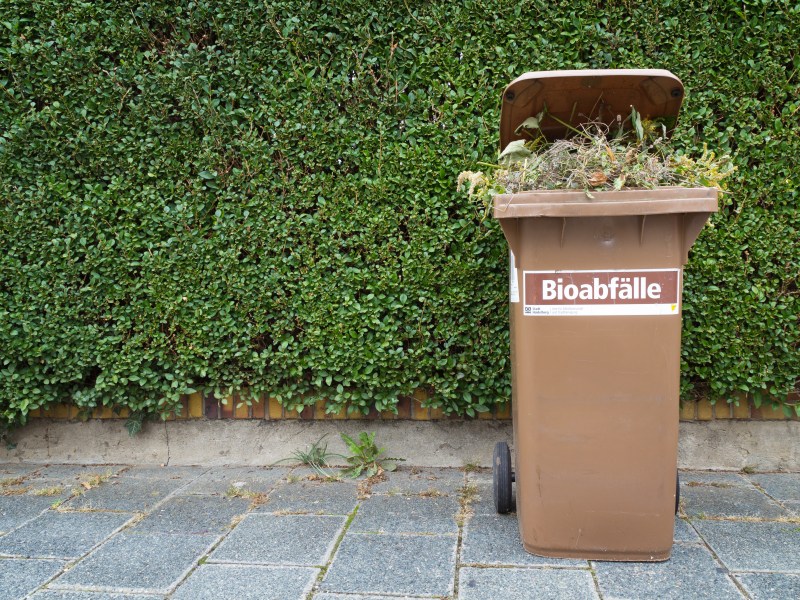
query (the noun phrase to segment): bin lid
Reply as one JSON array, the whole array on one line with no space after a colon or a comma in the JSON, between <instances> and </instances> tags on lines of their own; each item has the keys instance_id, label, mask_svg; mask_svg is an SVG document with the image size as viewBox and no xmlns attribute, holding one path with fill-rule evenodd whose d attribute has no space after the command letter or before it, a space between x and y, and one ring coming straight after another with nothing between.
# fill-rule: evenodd
<instances>
[{"instance_id":1,"label":"bin lid","mask_svg":"<svg viewBox=\"0 0 800 600\"><path fill-rule=\"evenodd\" d=\"M610 69L606 70L571 70L528 72L511 82L504 91L501 110L500 141L501 150L514 140L523 139L522 135L515 134L515 130L528 118L537 116L546 106L547 112L574 127L589 121L602 121L611 125L619 114L624 121L630 114L633 105L644 119L666 118L668 134L672 131L683 99L684 89L680 80L667 70L653 69ZM554 119L545 117L540 126L549 141L566 137L568 129Z\"/></svg>"}]
</instances>

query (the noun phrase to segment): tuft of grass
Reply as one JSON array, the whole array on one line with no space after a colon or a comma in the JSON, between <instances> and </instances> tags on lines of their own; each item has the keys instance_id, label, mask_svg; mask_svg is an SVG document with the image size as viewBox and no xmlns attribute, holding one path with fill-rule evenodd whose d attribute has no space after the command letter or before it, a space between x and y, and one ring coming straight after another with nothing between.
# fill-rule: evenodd
<instances>
[{"instance_id":1,"label":"tuft of grass","mask_svg":"<svg viewBox=\"0 0 800 600\"><path fill-rule=\"evenodd\" d=\"M109 480L115 475L110 470L103 474L91 474L87 476L87 478L79 482L80 487L73 491L79 494L85 493L85 492L100 486Z\"/></svg>"},{"instance_id":2,"label":"tuft of grass","mask_svg":"<svg viewBox=\"0 0 800 600\"><path fill-rule=\"evenodd\" d=\"M327 483L341 482L342 478L338 475L327 475L323 476L318 473L314 473L305 477L305 480L309 481Z\"/></svg>"},{"instance_id":3,"label":"tuft of grass","mask_svg":"<svg viewBox=\"0 0 800 600\"><path fill-rule=\"evenodd\" d=\"M377 483L388 480L383 470L380 470L373 475L366 478L357 484L357 498L360 500L368 499L372 494L372 486Z\"/></svg>"},{"instance_id":4,"label":"tuft of grass","mask_svg":"<svg viewBox=\"0 0 800 600\"><path fill-rule=\"evenodd\" d=\"M429 488L418 493L415 495L422 497L441 497L447 495L437 489L433 488Z\"/></svg>"},{"instance_id":5,"label":"tuft of grass","mask_svg":"<svg viewBox=\"0 0 800 600\"><path fill-rule=\"evenodd\" d=\"M773 518L745 516L726 516L708 515L704 513L700 513L691 517L700 520L733 522L756 523L769 523L792 524L800 524L800 516L784 516Z\"/></svg>"},{"instance_id":6,"label":"tuft of grass","mask_svg":"<svg viewBox=\"0 0 800 600\"><path fill-rule=\"evenodd\" d=\"M459 527L463 527L468 520L475 514L470 505L477 499L478 493L478 488L476 484L472 483L465 483L459 490L459 509L455 516L456 523Z\"/></svg>"},{"instance_id":7,"label":"tuft of grass","mask_svg":"<svg viewBox=\"0 0 800 600\"><path fill-rule=\"evenodd\" d=\"M230 485L225 493L225 498L245 498L249 492L244 486Z\"/></svg>"},{"instance_id":8,"label":"tuft of grass","mask_svg":"<svg viewBox=\"0 0 800 600\"><path fill-rule=\"evenodd\" d=\"M278 516L302 515L314 514L310 511L304 510L293 510L285 509L283 510L276 511L271 514Z\"/></svg>"},{"instance_id":9,"label":"tuft of grass","mask_svg":"<svg viewBox=\"0 0 800 600\"><path fill-rule=\"evenodd\" d=\"M731 484L720 482L705 482L691 481L684 484L688 487L713 487L725 489L731 488L735 487Z\"/></svg>"},{"instance_id":10,"label":"tuft of grass","mask_svg":"<svg viewBox=\"0 0 800 600\"><path fill-rule=\"evenodd\" d=\"M239 486L231 485L225 493L225 497L230 499L235 498L250 499L250 507L251 509L264 504L268 501L269 497L267 493L263 492L256 492Z\"/></svg>"},{"instance_id":11,"label":"tuft of grass","mask_svg":"<svg viewBox=\"0 0 800 600\"><path fill-rule=\"evenodd\" d=\"M315 442L311 444L308 448L292 452L291 457L277 461L275 465L291 460L311 467L319 477L330 478L336 477L325 469L330 466L332 458L336 457L345 458L342 456L328 451L327 442L322 442L327 435L327 433Z\"/></svg>"},{"instance_id":12,"label":"tuft of grass","mask_svg":"<svg viewBox=\"0 0 800 600\"><path fill-rule=\"evenodd\" d=\"M459 500L461 504L470 504L476 500L478 496L478 486L473 483L465 483L459 490Z\"/></svg>"},{"instance_id":13,"label":"tuft of grass","mask_svg":"<svg viewBox=\"0 0 800 600\"><path fill-rule=\"evenodd\" d=\"M0 480L0 487L9 487L18 486L22 484L22 483L26 481L27 477L22 476L22 477L11 478L7 478Z\"/></svg>"},{"instance_id":14,"label":"tuft of grass","mask_svg":"<svg viewBox=\"0 0 800 600\"><path fill-rule=\"evenodd\" d=\"M43 496L47 497L52 496L57 496L63 493L64 489L63 486L51 486L53 487L43 488L33 490L32 495L37 496Z\"/></svg>"}]
</instances>

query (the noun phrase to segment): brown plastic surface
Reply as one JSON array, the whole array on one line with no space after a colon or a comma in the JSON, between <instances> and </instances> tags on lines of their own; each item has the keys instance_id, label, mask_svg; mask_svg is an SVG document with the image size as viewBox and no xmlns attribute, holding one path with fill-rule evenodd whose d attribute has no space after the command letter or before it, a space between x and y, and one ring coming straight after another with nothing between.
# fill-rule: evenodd
<instances>
[{"instance_id":1,"label":"brown plastic surface","mask_svg":"<svg viewBox=\"0 0 800 600\"><path fill-rule=\"evenodd\" d=\"M523 544L528 551L545 556L608 560L658 561L670 557L673 537L678 435L681 321L680 310L676 314L623 316L525 316L522 302L510 303L517 512ZM595 193L592 201L582 192L529 192L496 198L495 212L513 252L520 282L524 271L674 269L683 269L688 251L710 213L717 210L716 190L668 188Z\"/></svg>"},{"instance_id":2,"label":"brown plastic surface","mask_svg":"<svg viewBox=\"0 0 800 600\"><path fill-rule=\"evenodd\" d=\"M633 105L644 119L665 118L672 120L676 119L683 99L684 89L680 80L669 71L652 69L622 69L618 70L586 70L529 72L512 81L504 91L501 113L500 134L500 149L505 148L511 142L524 136L513 133L527 117L536 117L546 105L548 113L573 126L589 121L602 121L609 124L616 121L618 114L624 121L630 114ZM545 117L541 125L544 135L551 140L565 138L568 132L567 128L551 118ZM675 126L673 121L667 133Z\"/></svg>"}]
</instances>

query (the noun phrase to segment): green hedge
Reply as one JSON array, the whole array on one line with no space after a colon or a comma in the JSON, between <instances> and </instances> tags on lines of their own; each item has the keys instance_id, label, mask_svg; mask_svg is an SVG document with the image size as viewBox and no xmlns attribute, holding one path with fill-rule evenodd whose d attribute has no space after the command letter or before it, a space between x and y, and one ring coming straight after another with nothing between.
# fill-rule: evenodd
<instances>
[{"instance_id":1,"label":"green hedge","mask_svg":"<svg viewBox=\"0 0 800 600\"><path fill-rule=\"evenodd\" d=\"M434 390L431 403L450 413L473 414L510 397L505 243L495 222L455 190L456 174L497 156L500 92L510 80L529 69L667 67L683 80L688 94L676 136L690 153L708 147L733 154L739 169L723 208L700 238L686 275L684 390L727 400L740 391L782 399L800 377L798 163L800 155L800 7L794 2L610 2L570 1L528 2L254 2L4 0L0 30L0 407L7 423L23 422L28 411L67 399L88 410L98 406L128 407L138 415L172 410L180 395L199 387L269 392L291 407L326 399L331 409L393 409L398 397L424 386Z\"/></svg>"}]
</instances>

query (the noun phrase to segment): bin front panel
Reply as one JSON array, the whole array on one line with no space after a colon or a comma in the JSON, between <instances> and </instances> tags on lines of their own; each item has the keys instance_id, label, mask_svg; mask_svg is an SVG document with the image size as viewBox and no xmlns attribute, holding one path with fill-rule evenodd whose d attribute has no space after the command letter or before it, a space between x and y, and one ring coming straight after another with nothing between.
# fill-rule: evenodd
<instances>
[{"instance_id":1,"label":"bin front panel","mask_svg":"<svg viewBox=\"0 0 800 600\"><path fill-rule=\"evenodd\" d=\"M523 543L528 550L548 556L575 556L613 560L659 560L669 557L673 531L677 453L681 318L679 306L672 314L543 316L526 315L524 297L511 305L515 451L518 512ZM680 277L683 264L682 215L650 215L643 228L640 216L584 218L520 218L515 265L521 275L527 271L670 271Z\"/></svg>"},{"instance_id":2,"label":"bin front panel","mask_svg":"<svg viewBox=\"0 0 800 600\"><path fill-rule=\"evenodd\" d=\"M517 497L523 540L527 548L540 554L564 556L574 555L626 559L655 559L669 553L672 541L677 443L679 375L678 360L680 345L680 317L578 317L570 320L553 317L533 318L516 315L517 324L524 318L528 323L517 328L515 378L515 447L517 458Z\"/></svg>"}]
</instances>

